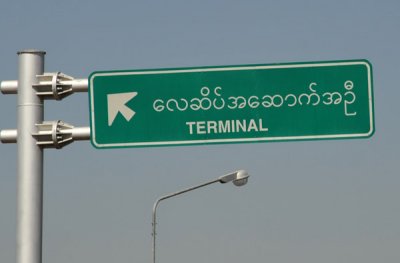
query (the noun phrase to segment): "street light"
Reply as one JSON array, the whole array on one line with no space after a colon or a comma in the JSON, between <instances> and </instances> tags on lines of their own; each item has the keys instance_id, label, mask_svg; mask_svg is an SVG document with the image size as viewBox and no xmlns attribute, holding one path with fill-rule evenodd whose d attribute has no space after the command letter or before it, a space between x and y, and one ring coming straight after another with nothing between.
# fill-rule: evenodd
<instances>
[{"instance_id":1,"label":"street light","mask_svg":"<svg viewBox=\"0 0 400 263\"><path fill-rule=\"evenodd\" d=\"M156 211L158 206L161 201L193 190L218 182L224 184L232 181L234 185L238 186L242 186L246 184L250 175L244 170L239 170L219 177L218 178L208 182L176 192L163 196L156 200L153 206L152 219L152 234L153 240L152 245L153 259L153 263L155 263L155 253L156 233Z\"/></svg>"}]
</instances>

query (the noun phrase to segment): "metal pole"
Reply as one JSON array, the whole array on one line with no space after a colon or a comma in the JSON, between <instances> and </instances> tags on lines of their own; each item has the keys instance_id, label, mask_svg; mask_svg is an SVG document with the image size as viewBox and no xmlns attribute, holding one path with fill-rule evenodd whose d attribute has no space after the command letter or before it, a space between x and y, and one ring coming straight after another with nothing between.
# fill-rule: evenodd
<instances>
[{"instance_id":1,"label":"metal pole","mask_svg":"<svg viewBox=\"0 0 400 263\"><path fill-rule=\"evenodd\" d=\"M18 120L17 137L18 150L17 175L17 234L16 263L41 263L42 259L42 223L43 201L43 150L36 144L36 140L31 135L36 132L36 124L43 123L43 100L36 95L32 85L38 83L36 76L44 73L44 51L28 50L18 52L19 60L18 101Z\"/></svg>"},{"instance_id":2,"label":"metal pole","mask_svg":"<svg viewBox=\"0 0 400 263\"><path fill-rule=\"evenodd\" d=\"M220 182L222 183L220 179L216 179L193 187L192 187L176 192L163 196L156 200L153 206L152 219L152 262L155 263L156 261L156 211L158 206L161 201L181 194L200 188L214 183Z\"/></svg>"}]
</instances>

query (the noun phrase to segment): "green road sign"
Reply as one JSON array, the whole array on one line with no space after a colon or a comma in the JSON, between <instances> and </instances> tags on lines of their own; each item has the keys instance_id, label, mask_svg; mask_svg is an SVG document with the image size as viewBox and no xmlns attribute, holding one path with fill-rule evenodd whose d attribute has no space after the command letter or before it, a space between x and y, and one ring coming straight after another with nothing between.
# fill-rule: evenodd
<instances>
[{"instance_id":1,"label":"green road sign","mask_svg":"<svg viewBox=\"0 0 400 263\"><path fill-rule=\"evenodd\" d=\"M148 70L93 72L89 78L90 115L92 144L98 148L181 145L225 143L256 142L370 137L374 131L373 94L372 87L372 68L370 63L364 60L350 61L231 66Z\"/></svg>"}]
</instances>

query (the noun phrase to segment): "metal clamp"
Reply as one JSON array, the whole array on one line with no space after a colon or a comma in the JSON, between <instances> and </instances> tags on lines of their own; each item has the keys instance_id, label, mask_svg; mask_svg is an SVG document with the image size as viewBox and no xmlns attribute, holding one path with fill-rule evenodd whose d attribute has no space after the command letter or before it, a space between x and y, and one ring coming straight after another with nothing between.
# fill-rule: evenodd
<instances>
[{"instance_id":1,"label":"metal clamp","mask_svg":"<svg viewBox=\"0 0 400 263\"><path fill-rule=\"evenodd\" d=\"M51 99L60 100L75 92L87 92L88 88L88 79L75 79L72 77L60 72L56 72L54 73L46 73L37 76L38 83L32 85L35 90L37 95L42 97L45 99ZM7 81L2 81L0 84L0 89L3 94L18 94L18 80L9 80Z\"/></svg>"},{"instance_id":2,"label":"metal clamp","mask_svg":"<svg viewBox=\"0 0 400 263\"><path fill-rule=\"evenodd\" d=\"M71 125L58 120L59 121L46 121L40 124L36 124L38 129L37 133L33 134L37 141L37 145L41 146L45 148L53 148L60 149L65 146L71 143L75 140L90 140L90 127L84 127L76 128Z\"/></svg>"},{"instance_id":3,"label":"metal clamp","mask_svg":"<svg viewBox=\"0 0 400 263\"><path fill-rule=\"evenodd\" d=\"M46 73L37 76L39 83L37 84L32 84L33 88L37 91L37 95L43 97L46 99L53 99L60 100L65 97L72 93L72 89L71 85L65 84L61 81L69 81L73 80L73 77L64 74L60 72L54 73Z\"/></svg>"}]
</instances>

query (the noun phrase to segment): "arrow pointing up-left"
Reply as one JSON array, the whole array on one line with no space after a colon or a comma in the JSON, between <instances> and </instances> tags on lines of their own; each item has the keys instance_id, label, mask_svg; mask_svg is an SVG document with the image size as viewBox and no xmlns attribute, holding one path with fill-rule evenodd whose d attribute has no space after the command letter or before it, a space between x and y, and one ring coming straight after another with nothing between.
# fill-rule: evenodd
<instances>
[{"instance_id":1,"label":"arrow pointing up-left","mask_svg":"<svg viewBox=\"0 0 400 263\"><path fill-rule=\"evenodd\" d=\"M137 95L137 92L129 92L127 93L123 93L109 94L107 95L108 115L108 126L112 125L119 111L123 116L128 122L135 114L136 113L125 104L129 102L129 101Z\"/></svg>"}]
</instances>

